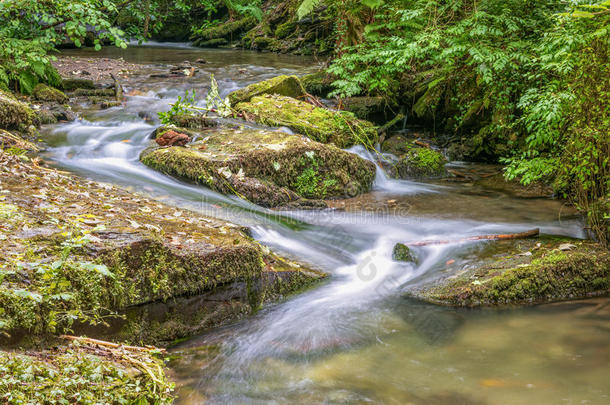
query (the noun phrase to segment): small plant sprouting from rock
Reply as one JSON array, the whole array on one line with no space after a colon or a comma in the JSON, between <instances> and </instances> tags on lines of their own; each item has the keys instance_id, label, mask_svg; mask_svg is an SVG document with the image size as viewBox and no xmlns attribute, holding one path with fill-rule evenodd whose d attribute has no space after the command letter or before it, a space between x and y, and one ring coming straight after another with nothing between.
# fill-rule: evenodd
<instances>
[{"instance_id":1,"label":"small plant sprouting from rock","mask_svg":"<svg viewBox=\"0 0 610 405\"><path fill-rule=\"evenodd\" d=\"M229 117L232 113L231 106L228 98L222 99L220 96L218 84L213 74L211 76L211 85L206 98L206 107L200 107L196 105L196 93L195 89L186 91L184 97L178 96L177 101L171 104L170 110L166 112L159 112L158 116L162 124L172 124L175 118L182 115L186 115L194 113L201 112L205 115L209 112L213 112L222 117Z\"/></svg>"}]
</instances>

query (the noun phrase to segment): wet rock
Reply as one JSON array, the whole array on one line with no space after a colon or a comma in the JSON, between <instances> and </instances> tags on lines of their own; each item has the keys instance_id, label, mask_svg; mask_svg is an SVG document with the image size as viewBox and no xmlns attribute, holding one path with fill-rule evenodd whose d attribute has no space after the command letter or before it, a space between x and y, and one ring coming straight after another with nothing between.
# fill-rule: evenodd
<instances>
[{"instance_id":1,"label":"wet rock","mask_svg":"<svg viewBox=\"0 0 610 405\"><path fill-rule=\"evenodd\" d=\"M313 140L323 143L332 143L340 148L344 148L359 144L372 147L378 140L377 132L372 123L357 119L352 113L340 111L332 111L325 108L317 107L302 101L288 97L271 95L253 97L250 101L237 104L234 109L243 114L244 118L253 120L261 124L276 127L287 127L297 133L307 136Z\"/></svg>"},{"instance_id":2,"label":"wet rock","mask_svg":"<svg viewBox=\"0 0 610 405\"><path fill-rule=\"evenodd\" d=\"M335 79L332 75L330 75L323 71L310 74L301 77L300 79L303 86L308 93L314 95L318 97L326 98L331 91L333 90L332 83Z\"/></svg>"},{"instance_id":3,"label":"wet rock","mask_svg":"<svg viewBox=\"0 0 610 405\"><path fill-rule=\"evenodd\" d=\"M233 92L228 95L231 106L236 106L238 103L250 101L254 97L266 94L275 94L288 97L297 98L302 97L306 94L305 90L296 76L284 76L278 76L268 80L252 84L242 89Z\"/></svg>"},{"instance_id":4,"label":"wet rock","mask_svg":"<svg viewBox=\"0 0 610 405\"><path fill-rule=\"evenodd\" d=\"M38 84L33 90L32 94L36 100L41 101L51 102L64 103L69 100L67 96L59 90L53 88L44 84Z\"/></svg>"},{"instance_id":5,"label":"wet rock","mask_svg":"<svg viewBox=\"0 0 610 405\"><path fill-rule=\"evenodd\" d=\"M398 243L393 247L392 258L395 261L411 262L415 263L416 260L409 247L402 243Z\"/></svg>"},{"instance_id":6,"label":"wet rock","mask_svg":"<svg viewBox=\"0 0 610 405\"><path fill-rule=\"evenodd\" d=\"M182 114L176 116L171 119L171 123L176 126L181 128L198 129L202 129L215 127L219 125L218 119L213 117L209 117L201 114Z\"/></svg>"},{"instance_id":7,"label":"wet rock","mask_svg":"<svg viewBox=\"0 0 610 405\"><path fill-rule=\"evenodd\" d=\"M358 119L369 120L378 123L384 123L387 118L385 112L390 110L392 106L388 102L384 97L348 97L342 100L342 106L345 111L353 112Z\"/></svg>"},{"instance_id":8,"label":"wet rock","mask_svg":"<svg viewBox=\"0 0 610 405\"><path fill-rule=\"evenodd\" d=\"M332 146L318 143L298 135L290 135L282 132L262 130L221 128L207 130L198 134L199 139L183 148L151 148L143 152L140 158L143 163L162 172L199 183L225 194L235 194L257 204L269 207L285 206L289 204L312 207L312 203L302 200L346 197L347 191L354 194L369 191L375 176L375 165L371 162Z\"/></svg>"},{"instance_id":9,"label":"wet rock","mask_svg":"<svg viewBox=\"0 0 610 405\"><path fill-rule=\"evenodd\" d=\"M200 64L205 64L208 62L205 59L201 58L198 59L197 60L196 58L195 63Z\"/></svg>"},{"instance_id":10,"label":"wet rock","mask_svg":"<svg viewBox=\"0 0 610 405\"><path fill-rule=\"evenodd\" d=\"M410 296L432 303L464 307L508 305L525 305L606 295L610 292L610 252L601 245L589 242L550 239L540 241L523 241L511 248L509 252L475 266L471 265L453 277L420 287L410 292ZM566 252L560 249L568 243L575 246Z\"/></svg>"},{"instance_id":11,"label":"wet rock","mask_svg":"<svg viewBox=\"0 0 610 405\"><path fill-rule=\"evenodd\" d=\"M415 140L410 140L400 135L395 135L384 142L381 148L383 152L390 153L398 158L394 161L388 161L384 163L384 166L393 177L404 179L428 177L440 177L446 175L445 165L447 161L441 153L429 147L421 146L426 144Z\"/></svg>"},{"instance_id":12,"label":"wet rock","mask_svg":"<svg viewBox=\"0 0 610 405\"><path fill-rule=\"evenodd\" d=\"M53 317L59 311L73 311L79 321L83 313L96 313L101 306L104 317L111 311L123 310L138 305L210 292L227 285L243 285L237 308L239 314L256 309L265 300L295 291L325 275L278 257L252 240L238 226L191 212L185 212L111 186L83 180L25 162L17 157L0 151L0 170L2 174L2 188L8 192L0 203L2 222L0 229L0 266L9 272L18 271L19 276L1 281L2 331L11 333L18 330L27 331L30 336L51 331L60 333L72 324L72 319ZM19 270L18 258L27 251L30 258L46 264L60 260L61 246L74 236L62 232L75 218L81 218L79 232L87 231L88 241L73 250L65 267L54 270L57 277L68 281L62 286L49 286L55 280L43 277L36 264ZM236 317L229 305L223 305L227 310L214 318L216 324ZM153 321L150 327L159 340L171 331L156 329ZM26 229L39 229L41 223L46 224L45 231L27 235L19 233ZM65 295L51 299L48 295L59 291ZM39 296L45 305L37 305Z\"/></svg>"},{"instance_id":13,"label":"wet rock","mask_svg":"<svg viewBox=\"0 0 610 405\"><path fill-rule=\"evenodd\" d=\"M216 39L212 39L203 41L197 41L193 44L196 46L204 48L215 48L222 47L228 45L229 45L229 41L227 39L223 38L214 38Z\"/></svg>"},{"instance_id":14,"label":"wet rock","mask_svg":"<svg viewBox=\"0 0 610 405\"><path fill-rule=\"evenodd\" d=\"M92 90L96 88L94 82L88 79L81 79L74 78L70 79L62 79L62 89L65 91L73 91L77 89L88 89Z\"/></svg>"},{"instance_id":15,"label":"wet rock","mask_svg":"<svg viewBox=\"0 0 610 405\"><path fill-rule=\"evenodd\" d=\"M102 109L106 109L114 107L122 106L122 103L119 101L105 101L100 104L100 108Z\"/></svg>"},{"instance_id":16,"label":"wet rock","mask_svg":"<svg viewBox=\"0 0 610 405\"><path fill-rule=\"evenodd\" d=\"M115 90L112 88L94 89L90 89L78 88L72 93L76 96L85 97L110 97L114 98L115 94Z\"/></svg>"},{"instance_id":17,"label":"wet rock","mask_svg":"<svg viewBox=\"0 0 610 405\"><path fill-rule=\"evenodd\" d=\"M148 122L154 121L154 117L152 113L147 111L142 111L138 112L138 117Z\"/></svg>"},{"instance_id":18,"label":"wet rock","mask_svg":"<svg viewBox=\"0 0 610 405\"><path fill-rule=\"evenodd\" d=\"M173 130L168 130L160 136L155 139L156 143L160 146L183 146L190 142L191 138L186 134L177 132Z\"/></svg>"},{"instance_id":19,"label":"wet rock","mask_svg":"<svg viewBox=\"0 0 610 405\"><path fill-rule=\"evenodd\" d=\"M0 90L0 128L9 129L19 129L21 130L29 127L29 126L38 124L38 119L34 111L25 103L19 101L11 94Z\"/></svg>"}]
</instances>

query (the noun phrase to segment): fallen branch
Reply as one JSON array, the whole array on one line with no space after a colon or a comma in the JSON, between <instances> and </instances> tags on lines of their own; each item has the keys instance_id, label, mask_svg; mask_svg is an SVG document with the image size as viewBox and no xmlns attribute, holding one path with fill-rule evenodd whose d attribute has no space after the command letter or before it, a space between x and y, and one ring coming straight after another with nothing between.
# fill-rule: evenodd
<instances>
[{"instance_id":1,"label":"fallen branch","mask_svg":"<svg viewBox=\"0 0 610 405\"><path fill-rule=\"evenodd\" d=\"M157 351L162 353L166 353L166 349L158 348L151 346L142 347L125 345L84 337L80 337L68 335L61 335L60 338L72 341L77 341L83 343L100 346L112 349L123 349L128 351L139 352L150 352Z\"/></svg>"},{"instance_id":2,"label":"fallen branch","mask_svg":"<svg viewBox=\"0 0 610 405\"><path fill-rule=\"evenodd\" d=\"M469 237L455 240L422 241L420 242L406 243L407 246L423 246L444 244L459 243L468 241L485 240L500 240L523 239L538 236L539 234L539 229L537 228L522 233L506 234L482 235Z\"/></svg>"}]
</instances>

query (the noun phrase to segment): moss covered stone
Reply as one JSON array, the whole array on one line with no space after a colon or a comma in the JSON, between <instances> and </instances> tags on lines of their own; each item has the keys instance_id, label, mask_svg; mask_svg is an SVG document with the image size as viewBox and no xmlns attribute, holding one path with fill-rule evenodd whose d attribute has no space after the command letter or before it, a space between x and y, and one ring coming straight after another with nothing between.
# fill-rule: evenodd
<instances>
[{"instance_id":1,"label":"moss covered stone","mask_svg":"<svg viewBox=\"0 0 610 405\"><path fill-rule=\"evenodd\" d=\"M196 30L192 38L199 39L203 41L221 38L234 40L238 39L237 35L241 33L249 30L254 27L257 23L256 19L253 17L247 17L242 19L223 23L214 26Z\"/></svg>"},{"instance_id":2,"label":"moss covered stone","mask_svg":"<svg viewBox=\"0 0 610 405\"><path fill-rule=\"evenodd\" d=\"M336 147L315 142L299 135L291 135L276 131L241 129L211 129L201 134L202 140L183 147L154 148L144 151L140 158L143 163L162 172L199 183L225 194L235 194L257 204L270 207L281 206L297 202L302 199L318 199L342 197L349 193L361 193L369 190L375 177L375 168L374 164L356 155L342 150Z\"/></svg>"},{"instance_id":3,"label":"moss covered stone","mask_svg":"<svg viewBox=\"0 0 610 405\"><path fill-rule=\"evenodd\" d=\"M63 79L62 82L62 86L61 86L64 91L72 91L78 89L88 89L92 90L95 89L95 85L93 81L88 79L81 79L73 78L71 79Z\"/></svg>"},{"instance_id":4,"label":"moss covered stone","mask_svg":"<svg viewBox=\"0 0 610 405\"><path fill-rule=\"evenodd\" d=\"M533 242L521 242L521 249L516 249L494 260L490 263L468 269L456 277L444 281L439 284L430 285L413 292L414 296L433 303L456 306L477 306L531 304L606 295L610 292L610 252L602 246L594 243L581 241L551 240L542 242L540 247Z\"/></svg>"},{"instance_id":5,"label":"moss covered stone","mask_svg":"<svg viewBox=\"0 0 610 405\"><path fill-rule=\"evenodd\" d=\"M393 177L405 179L411 178L432 177L439 177L445 174L445 165L447 161L443 154L438 151L428 147L422 147L416 144L414 140L410 140L400 135L396 135L386 140L382 145L382 151L396 156L397 160L384 163L390 173Z\"/></svg>"},{"instance_id":6,"label":"moss covered stone","mask_svg":"<svg viewBox=\"0 0 610 405\"><path fill-rule=\"evenodd\" d=\"M383 97L349 97L342 100L342 106L344 110L354 113L355 116L361 119L369 120L377 122L385 122L385 111L389 106L387 100Z\"/></svg>"},{"instance_id":7,"label":"moss covered stone","mask_svg":"<svg viewBox=\"0 0 610 405\"><path fill-rule=\"evenodd\" d=\"M305 89L308 93L316 96L325 98L333 90L332 83L334 80L333 76L328 74L323 71L305 75L300 78L301 82Z\"/></svg>"},{"instance_id":8,"label":"moss covered stone","mask_svg":"<svg viewBox=\"0 0 610 405\"><path fill-rule=\"evenodd\" d=\"M369 147L377 143L378 137L377 132L372 123L358 119L350 112L334 111L314 106L305 102L288 97L272 95L266 95L252 98L249 102L240 103L235 106L236 110L245 114L246 118L250 118L261 124L280 127L284 126L300 134L305 135L318 142L325 143L332 143L341 148L345 148L357 144L361 144Z\"/></svg>"},{"instance_id":9,"label":"moss covered stone","mask_svg":"<svg viewBox=\"0 0 610 405\"><path fill-rule=\"evenodd\" d=\"M254 83L242 89L236 90L228 95L231 105L235 107L238 103L250 101L253 97L268 94L275 94L295 98L303 97L306 93L299 79L295 76L290 76L282 75L260 82Z\"/></svg>"},{"instance_id":10,"label":"moss covered stone","mask_svg":"<svg viewBox=\"0 0 610 405\"><path fill-rule=\"evenodd\" d=\"M206 48L217 48L229 45L229 41L227 39L223 38L213 38L215 39L205 40L201 40L196 42L195 45L199 47Z\"/></svg>"},{"instance_id":11,"label":"moss covered stone","mask_svg":"<svg viewBox=\"0 0 610 405\"><path fill-rule=\"evenodd\" d=\"M15 338L33 336L51 332L60 333L76 323L99 323L102 318L111 319L121 311L133 306L213 291L220 286L243 284L246 288L240 299L243 304L236 309L256 310L266 295L275 290L276 286L264 283L261 289L253 287L271 274L302 273L304 285L319 279L324 275L277 257L248 237L243 229L223 221L204 217L191 212L179 212L174 208L110 186L84 181L33 165L15 156L0 151L0 172L4 199L0 203L0 250L0 267L6 275L0 282L0 341L7 333ZM225 311L226 319L215 319L216 324L232 317L231 311ZM157 331L156 336L161 336L165 331Z\"/></svg>"},{"instance_id":12,"label":"moss covered stone","mask_svg":"<svg viewBox=\"0 0 610 405\"><path fill-rule=\"evenodd\" d=\"M68 97L61 91L41 83L36 86L33 91L32 94L36 100L50 102L64 103L68 101Z\"/></svg>"},{"instance_id":13,"label":"moss covered stone","mask_svg":"<svg viewBox=\"0 0 610 405\"><path fill-rule=\"evenodd\" d=\"M0 90L0 128L9 129L15 129L22 130L33 124L37 124L37 117L34 111L26 104L17 100L16 98L9 93Z\"/></svg>"},{"instance_id":14,"label":"moss covered stone","mask_svg":"<svg viewBox=\"0 0 610 405\"><path fill-rule=\"evenodd\" d=\"M392 255L392 259L396 261L411 262L417 262L409 247L401 243L397 243L393 249Z\"/></svg>"}]
</instances>

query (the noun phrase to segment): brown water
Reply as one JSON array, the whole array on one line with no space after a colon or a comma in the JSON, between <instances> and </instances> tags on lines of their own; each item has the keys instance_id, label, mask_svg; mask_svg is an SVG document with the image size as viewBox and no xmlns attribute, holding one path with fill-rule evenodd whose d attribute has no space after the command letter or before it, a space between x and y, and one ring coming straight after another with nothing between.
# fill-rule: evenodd
<instances>
[{"instance_id":1,"label":"brown water","mask_svg":"<svg viewBox=\"0 0 610 405\"><path fill-rule=\"evenodd\" d=\"M178 404L309 404L313 403L336 404L597 404L610 403L610 300L599 300L507 310L457 310L421 304L404 298L409 289L423 280L449 274L510 247L510 243L473 242L415 248L419 265L391 261L391 249L396 242L429 239L458 239L476 234L516 232L538 227L546 234L583 237L582 222L560 202L547 199L521 199L474 185L391 180L379 170L373 192L338 204L338 210L294 212L275 212L166 177L141 165L137 160L157 122L145 122L138 113L163 111L187 89L197 88L201 104L212 72L216 77L223 93L278 74L302 74L315 68L315 60L289 56L225 50L204 50L182 47L135 47L124 51L108 48L101 53L70 51L73 55L124 57L127 61L148 64L146 71L127 80L127 105L99 112L83 104L80 121L47 128L53 146L48 154L59 166L96 179L118 183L160 197L173 204L231 220L251 227L255 238L278 251L330 273L330 281L314 289L267 308L243 322L196 337L174 349L175 359L169 364L178 382ZM199 58L209 61L194 78L181 80L149 78L149 73L166 72L170 64ZM353 152L373 158L357 147ZM457 259L452 267L445 266L448 259Z\"/></svg>"}]
</instances>

